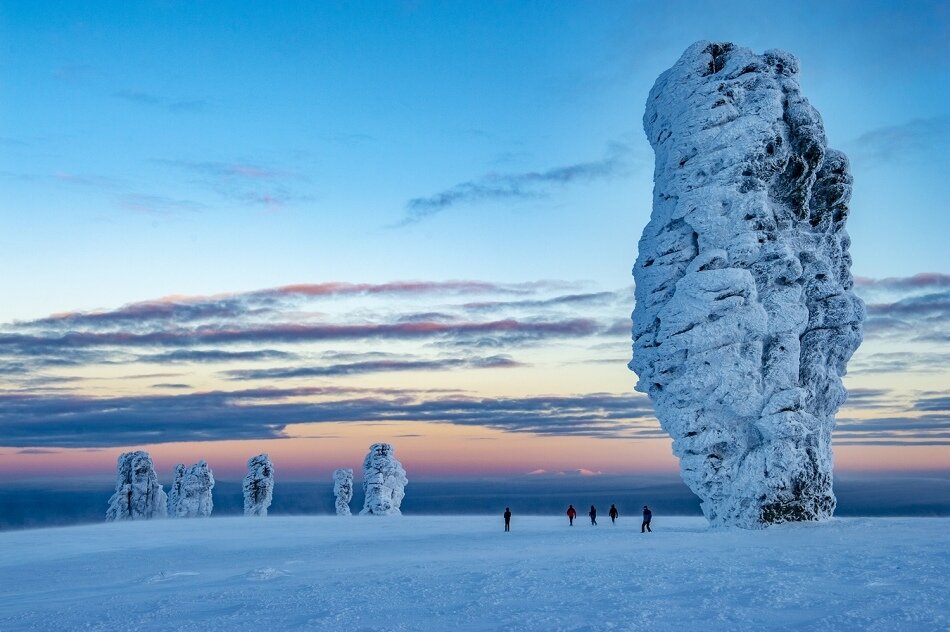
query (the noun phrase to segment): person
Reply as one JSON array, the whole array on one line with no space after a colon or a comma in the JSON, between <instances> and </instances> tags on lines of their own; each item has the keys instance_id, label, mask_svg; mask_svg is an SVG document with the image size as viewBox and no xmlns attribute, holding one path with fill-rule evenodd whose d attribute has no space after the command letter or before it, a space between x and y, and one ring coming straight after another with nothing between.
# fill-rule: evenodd
<instances>
[{"instance_id":1,"label":"person","mask_svg":"<svg viewBox=\"0 0 950 632\"><path fill-rule=\"evenodd\" d=\"M506 533L510 531L510 521L512 514L509 507L506 507L504 514L505 529Z\"/></svg>"},{"instance_id":2,"label":"person","mask_svg":"<svg viewBox=\"0 0 950 632\"><path fill-rule=\"evenodd\" d=\"M577 514L575 509L571 503L566 512L569 519L570 526L573 526L573 521Z\"/></svg>"},{"instance_id":3,"label":"person","mask_svg":"<svg viewBox=\"0 0 950 632\"><path fill-rule=\"evenodd\" d=\"M617 509L614 504L612 504L609 511L609 516L612 522L612 524L615 524L616 519L619 515L619 513Z\"/></svg>"},{"instance_id":4,"label":"person","mask_svg":"<svg viewBox=\"0 0 950 632\"><path fill-rule=\"evenodd\" d=\"M596 518L597 513L596 509L594 505L591 505L590 512L589 510L589 515L591 520L591 524L595 526L597 525Z\"/></svg>"},{"instance_id":5,"label":"person","mask_svg":"<svg viewBox=\"0 0 950 632\"><path fill-rule=\"evenodd\" d=\"M653 532L650 526L652 517L652 513L648 506L644 505L643 508L643 521L641 527L641 534L645 531Z\"/></svg>"}]
</instances>

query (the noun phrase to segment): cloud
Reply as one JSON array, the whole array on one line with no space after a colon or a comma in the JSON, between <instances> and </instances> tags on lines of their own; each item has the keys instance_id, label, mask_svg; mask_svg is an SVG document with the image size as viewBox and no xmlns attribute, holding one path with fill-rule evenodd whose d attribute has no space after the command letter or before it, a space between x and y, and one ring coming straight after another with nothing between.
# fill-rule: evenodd
<instances>
[{"instance_id":1,"label":"cloud","mask_svg":"<svg viewBox=\"0 0 950 632\"><path fill-rule=\"evenodd\" d=\"M182 213L190 213L203 210L208 207L201 203L190 200L181 199L158 195L129 193L119 197L118 201L120 208L129 211L150 215L160 215L165 216Z\"/></svg>"},{"instance_id":2,"label":"cloud","mask_svg":"<svg viewBox=\"0 0 950 632\"><path fill-rule=\"evenodd\" d=\"M173 98L157 95L143 90L123 89L112 93L112 97L122 100L144 106L159 107L172 112L193 112L205 109L208 104L205 99L183 98Z\"/></svg>"},{"instance_id":3,"label":"cloud","mask_svg":"<svg viewBox=\"0 0 950 632\"><path fill-rule=\"evenodd\" d=\"M950 365L950 352L900 351L902 352L883 352L867 354L856 354L849 365L848 370L849 375L884 373L937 373L945 371Z\"/></svg>"},{"instance_id":4,"label":"cloud","mask_svg":"<svg viewBox=\"0 0 950 632\"><path fill-rule=\"evenodd\" d=\"M204 345L251 343L295 343L321 341L386 339L395 340L470 338L489 335L515 344L551 338L590 336L599 330L598 323L590 319L571 319L548 321L524 321L507 319L487 322L442 323L438 322L413 322L366 324L334 324L300 325L290 323L270 324L232 328L223 328L211 326L140 333L125 331L99 332L72 332L51 336L20 334L0 334L0 353L36 353L43 350L107 347L188 347Z\"/></svg>"},{"instance_id":5,"label":"cloud","mask_svg":"<svg viewBox=\"0 0 950 632\"><path fill-rule=\"evenodd\" d=\"M133 323L140 329L147 324L168 322L181 324L210 320L219 321L253 315L263 315L278 307L298 301L360 296L400 296L413 297L429 295L453 296L490 294L525 295L541 290L558 289L569 284L556 282L544 282L504 284L479 281L452 280L439 282L421 281L402 281L372 284L362 283L332 282L288 285L241 293L222 294L209 296L170 296L161 299L131 303L115 309L80 312L65 312L34 320L15 323L19 328L87 328L102 329Z\"/></svg>"},{"instance_id":6,"label":"cloud","mask_svg":"<svg viewBox=\"0 0 950 632\"><path fill-rule=\"evenodd\" d=\"M892 291L936 290L950 288L950 275L932 272L930 273L920 273L907 277L889 277L878 279L858 276L854 277L855 289L860 293L873 289L882 289Z\"/></svg>"},{"instance_id":7,"label":"cloud","mask_svg":"<svg viewBox=\"0 0 950 632\"><path fill-rule=\"evenodd\" d=\"M930 160L941 155L950 137L950 117L941 116L922 119L914 119L902 124L875 128L863 134L851 143L853 157L859 160L864 159L877 163L891 164L896 161L915 159Z\"/></svg>"},{"instance_id":8,"label":"cloud","mask_svg":"<svg viewBox=\"0 0 950 632\"><path fill-rule=\"evenodd\" d=\"M104 398L0 393L0 445L11 447L110 447L184 441L280 438L286 425L328 422L376 423L408 421L489 427L507 431L560 436L631 437L663 437L646 396L597 393L571 396L508 398L481 398L414 391L331 388L251 389L229 392L220 391L174 395L152 395ZM298 398L347 395L350 397L301 402Z\"/></svg>"},{"instance_id":9,"label":"cloud","mask_svg":"<svg viewBox=\"0 0 950 632\"><path fill-rule=\"evenodd\" d=\"M426 360L414 359L404 360L387 359L323 365L324 366L304 366L224 371L225 376L233 380L262 380L285 379L308 377L335 377L375 373L413 371L434 372L458 369L487 368L495 369L504 368L516 368L524 365L507 356L496 355L488 357L463 359L458 358Z\"/></svg>"},{"instance_id":10,"label":"cloud","mask_svg":"<svg viewBox=\"0 0 950 632\"><path fill-rule=\"evenodd\" d=\"M531 300L503 301L486 301L465 303L461 307L469 311L478 312L494 311L514 309L541 309L553 307L572 307L592 305L600 305L612 302L618 298L617 292L593 292L591 293L582 293L561 295L550 298Z\"/></svg>"},{"instance_id":11,"label":"cloud","mask_svg":"<svg viewBox=\"0 0 950 632\"><path fill-rule=\"evenodd\" d=\"M237 361L253 361L286 360L298 359L298 355L290 352L268 349L241 351L181 349L157 354L140 355L135 358L136 362L161 364L216 363L225 363Z\"/></svg>"},{"instance_id":12,"label":"cloud","mask_svg":"<svg viewBox=\"0 0 950 632\"><path fill-rule=\"evenodd\" d=\"M0 445L7 447L115 447L167 442L280 438L286 425L331 422L362 423L420 422L488 427L505 431L560 436L666 438L656 422L650 402L645 396L598 393L562 396L507 398L487 398L396 389L352 389L329 387L287 389L267 388L168 395L150 395L102 398L39 394L0 393ZM894 445L919 442L950 446L950 417L945 408L947 402L934 395L920 406L937 410L913 417L891 416L874 419L840 419L835 434L836 441L872 441Z\"/></svg>"},{"instance_id":13,"label":"cloud","mask_svg":"<svg viewBox=\"0 0 950 632\"><path fill-rule=\"evenodd\" d=\"M848 445L950 445L950 392L926 392L919 395L907 414L898 414L866 419L844 418L838 420L834 434L835 441L842 440Z\"/></svg>"},{"instance_id":14,"label":"cloud","mask_svg":"<svg viewBox=\"0 0 950 632\"><path fill-rule=\"evenodd\" d=\"M155 160L156 163L179 168L216 178L228 178L254 180L274 180L284 178L295 178L300 176L292 171L281 170L249 162L228 162L206 161L200 162L180 160Z\"/></svg>"},{"instance_id":15,"label":"cloud","mask_svg":"<svg viewBox=\"0 0 950 632\"><path fill-rule=\"evenodd\" d=\"M223 162L219 161L196 161L157 159L152 162L180 170L193 175L199 184L209 187L221 196L249 205L262 206L270 210L279 210L291 202L311 200L312 196L295 191L290 184L307 180L300 173L268 166L252 161Z\"/></svg>"},{"instance_id":16,"label":"cloud","mask_svg":"<svg viewBox=\"0 0 950 632\"><path fill-rule=\"evenodd\" d=\"M625 144L612 142L604 158L595 161L583 162L537 171L513 173L489 173L480 178L459 183L433 195L410 199L406 205L406 215L396 226L405 226L417 223L455 206L465 204L534 198L546 196L553 187L605 179L619 174L625 165L625 158L631 149Z\"/></svg>"},{"instance_id":17,"label":"cloud","mask_svg":"<svg viewBox=\"0 0 950 632\"><path fill-rule=\"evenodd\" d=\"M950 338L950 288L923 294L914 294L889 302L870 303L866 305L868 318L865 324L865 332L867 337L893 337L907 340L944 342Z\"/></svg>"}]
</instances>

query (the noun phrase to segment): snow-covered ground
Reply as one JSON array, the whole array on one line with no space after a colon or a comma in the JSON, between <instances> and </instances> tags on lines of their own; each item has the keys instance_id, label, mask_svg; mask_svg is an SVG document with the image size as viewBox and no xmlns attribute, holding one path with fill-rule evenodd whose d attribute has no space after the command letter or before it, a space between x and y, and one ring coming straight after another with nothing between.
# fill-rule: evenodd
<instances>
[{"instance_id":1,"label":"snow-covered ground","mask_svg":"<svg viewBox=\"0 0 950 632\"><path fill-rule=\"evenodd\" d=\"M514 516L511 533L504 533L501 517L279 517L131 522L0 533L0 630L286 630L675 630L830 629L853 630L947 630L950 623L950 519L841 519L820 525L783 525L762 531L710 530L702 519L656 517L653 534L639 534L639 519L622 516L615 527L604 516L594 528L579 518L571 529L565 519Z\"/></svg>"}]
</instances>

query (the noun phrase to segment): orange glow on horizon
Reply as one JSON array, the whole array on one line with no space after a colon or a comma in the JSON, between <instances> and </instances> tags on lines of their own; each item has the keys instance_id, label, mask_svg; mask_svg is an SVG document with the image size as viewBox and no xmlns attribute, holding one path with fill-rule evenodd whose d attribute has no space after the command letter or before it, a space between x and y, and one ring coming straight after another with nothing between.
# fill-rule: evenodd
<instances>
[{"instance_id":1,"label":"orange glow on horizon","mask_svg":"<svg viewBox=\"0 0 950 632\"><path fill-rule=\"evenodd\" d=\"M244 475L246 459L263 451L270 454L278 476L288 479L328 479L336 467L353 468L357 478L368 446L375 442L391 442L410 475L425 479L523 476L539 470L550 473L586 471L603 474L677 474L679 465L671 453L669 439L630 439L520 434L486 428L417 422L368 424L336 423L288 425L286 438L175 443L101 449L0 449L0 477L10 479L112 476L118 454L135 448L150 451L162 481L178 462L193 463L200 459L207 460L220 480L238 480ZM950 459L944 446L846 446L835 447L835 467L837 472L893 472L950 469Z\"/></svg>"}]
</instances>

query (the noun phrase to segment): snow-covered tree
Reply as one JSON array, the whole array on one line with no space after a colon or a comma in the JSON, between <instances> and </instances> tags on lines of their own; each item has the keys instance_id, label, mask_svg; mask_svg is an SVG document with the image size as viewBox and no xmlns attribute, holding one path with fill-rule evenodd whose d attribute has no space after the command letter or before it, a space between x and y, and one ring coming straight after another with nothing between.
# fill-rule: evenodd
<instances>
[{"instance_id":1,"label":"snow-covered tree","mask_svg":"<svg viewBox=\"0 0 950 632\"><path fill-rule=\"evenodd\" d=\"M213 508L212 491L214 484L213 474L206 461L202 460L187 469L183 464L176 465L172 484L169 495L168 512L171 517L210 517Z\"/></svg>"},{"instance_id":2,"label":"snow-covered tree","mask_svg":"<svg viewBox=\"0 0 950 632\"><path fill-rule=\"evenodd\" d=\"M274 484L273 466L267 454L260 454L248 460L248 473L243 481L244 503L244 516L266 516L268 508L271 504Z\"/></svg>"},{"instance_id":3,"label":"snow-covered tree","mask_svg":"<svg viewBox=\"0 0 950 632\"><path fill-rule=\"evenodd\" d=\"M117 478L115 492L110 499L106 517L106 521L150 519L167 517L167 497L158 480L151 457L146 451L136 451L121 454L117 462Z\"/></svg>"},{"instance_id":4,"label":"snow-covered tree","mask_svg":"<svg viewBox=\"0 0 950 632\"><path fill-rule=\"evenodd\" d=\"M393 446L385 443L378 443L372 445L364 461L363 469L364 477L363 485L365 494L364 507L360 515L401 515L400 507L401 502L405 495L404 487L408 484L405 471L399 461L395 459Z\"/></svg>"},{"instance_id":5,"label":"snow-covered tree","mask_svg":"<svg viewBox=\"0 0 950 632\"><path fill-rule=\"evenodd\" d=\"M336 515L347 516L351 515L349 504L352 498L353 492L353 469L341 469L334 470L333 476L334 482L334 493L336 497Z\"/></svg>"}]
</instances>

